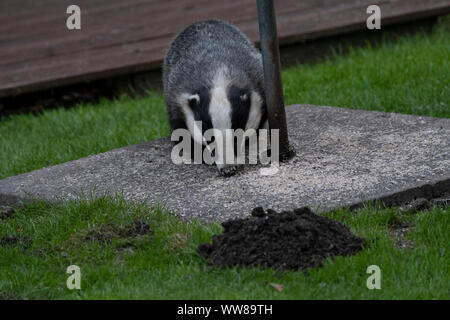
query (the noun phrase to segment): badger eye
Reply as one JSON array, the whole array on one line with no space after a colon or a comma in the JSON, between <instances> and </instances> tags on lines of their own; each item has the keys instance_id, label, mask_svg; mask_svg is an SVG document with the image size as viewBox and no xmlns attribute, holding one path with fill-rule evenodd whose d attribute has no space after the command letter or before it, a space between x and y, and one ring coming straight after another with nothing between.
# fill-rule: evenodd
<instances>
[{"instance_id":1,"label":"badger eye","mask_svg":"<svg viewBox=\"0 0 450 320\"><path fill-rule=\"evenodd\" d=\"M240 100L243 102L247 102L249 99L249 97L247 93L244 93L240 95Z\"/></svg>"},{"instance_id":2,"label":"badger eye","mask_svg":"<svg viewBox=\"0 0 450 320\"><path fill-rule=\"evenodd\" d=\"M189 107L193 109L199 104L200 100L200 98L198 94L195 94L188 97L188 103Z\"/></svg>"}]
</instances>

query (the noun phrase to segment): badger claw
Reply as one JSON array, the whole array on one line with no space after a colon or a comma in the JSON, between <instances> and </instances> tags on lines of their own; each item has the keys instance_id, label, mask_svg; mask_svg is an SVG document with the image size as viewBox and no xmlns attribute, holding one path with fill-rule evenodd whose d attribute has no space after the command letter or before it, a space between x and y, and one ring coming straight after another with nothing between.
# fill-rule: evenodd
<instances>
[{"instance_id":1,"label":"badger claw","mask_svg":"<svg viewBox=\"0 0 450 320\"><path fill-rule=\"evenodd\" d=\"M228 166L226 167L220 168L219 171L220 175L224 176L225 177L229 177L234 175L237 171L237 167L235 166Z\"/></svg>"}]
</instances>

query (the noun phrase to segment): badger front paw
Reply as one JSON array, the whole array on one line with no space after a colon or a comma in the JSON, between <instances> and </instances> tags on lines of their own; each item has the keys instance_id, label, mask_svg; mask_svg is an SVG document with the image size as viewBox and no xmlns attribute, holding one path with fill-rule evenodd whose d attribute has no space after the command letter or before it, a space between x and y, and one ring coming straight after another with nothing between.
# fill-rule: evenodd
<instances>
[{"instance_id":1,"label":"badger front paw","mask_svg":"<svg viewBox=\"0 0 450 320\"><path fill-rule=\"evenodd\" d=\"M234 166L229 166L223 167L218 169L220 174L221 175L225 177L229 177L234 175L237 171L237 166L236 166L232 165Z\"/></svg>"}]
</instances>

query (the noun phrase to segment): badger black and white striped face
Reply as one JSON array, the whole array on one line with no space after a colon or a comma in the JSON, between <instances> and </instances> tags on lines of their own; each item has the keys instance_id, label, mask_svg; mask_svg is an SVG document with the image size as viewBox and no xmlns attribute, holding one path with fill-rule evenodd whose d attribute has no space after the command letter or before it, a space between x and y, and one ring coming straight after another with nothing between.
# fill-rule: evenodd
<instances>
[{"instance_id":1,"label":"badger black and white striped face","mask_svg":"<svg viewBox=\"0 0 450 320\"><path fill-rule=\"evenodd\" d=\"M192 92L184 94L179 101L186 119L186 126L193 136L197 143L206 145L207 143L203 136L206 130L211 129L218 129L222 134L225 139L232 139L226 129L242 129L244 130L253 129L257 130L261 125L264 116L263 107L263 101L260 95L248 86L241 85L239 81L232 81L227 75L226 70L220 70L215 76L210 87L203 86L198 88ZM200 132L199 128L195 128L195 121L202 121L202 137L195 136L194 132ZM219 169L224 166L218 165Z\"/></svg>"},{"instance_id":2,"label":"badger black and white striped face","mask_svg":"<svg viewBox=\"0 0 450 320\"><path fill-rule=\"evenodd\" d=\"M210 93L209 114L214 128L221 130L230 129L258 129L262 116L262 99L258 93L251 89L250 85L243 85L231 80L227 75L226 69L223 69L216 73Z\"/></svg>"}]
</instances>

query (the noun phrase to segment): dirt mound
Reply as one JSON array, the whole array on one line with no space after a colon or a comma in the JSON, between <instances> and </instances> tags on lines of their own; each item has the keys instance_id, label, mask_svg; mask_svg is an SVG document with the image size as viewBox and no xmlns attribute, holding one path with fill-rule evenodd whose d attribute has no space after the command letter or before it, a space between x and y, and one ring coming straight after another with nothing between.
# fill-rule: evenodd
<instances>
[{"instance_id":1,"label":"dirt mound","mask_svg":"<svg viewBox=\"0 0 450 320\"><path fill-rule=\"evenodd\" d=\"M200 254L210 262L219 267L236 266L266 266L278 269L303 270L320 267L326 258L338 255L351 255L363 249L365 241L351 232L346 226L341 223L315 214L307 207L279 213L269 209L266 213L261 207L252 210L252 216L244 219L231 220L221 223L225 230L222 234L213 236L211 244L201 244L198 249Z\"/></svg>"}]
</instances>

